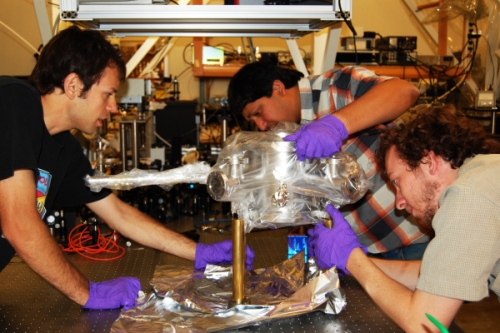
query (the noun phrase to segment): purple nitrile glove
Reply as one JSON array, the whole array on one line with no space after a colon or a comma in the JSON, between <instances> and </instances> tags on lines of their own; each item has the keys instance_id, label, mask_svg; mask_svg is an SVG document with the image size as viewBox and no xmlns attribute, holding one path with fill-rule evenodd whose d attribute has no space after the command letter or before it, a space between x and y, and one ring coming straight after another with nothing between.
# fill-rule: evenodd
<instances>
[{"instance_id":1,"label":"purple nitrile glove","mask_svg":"<svg viewBox=\"0 0 500 333\"><path fill-rule=\"evenodd\" d=\"M94 283L94 282L89 281L90 291L88 302L82 307L88 309L115 309L123 306L126 311L136 305L135 304L138 297L138 293L141 287L140 282L136 277L120 277L107 281Z\"/></svg>"},{"instance_id":2,"label":"purple nitrile glove","mask_svg":"<svg viewBox=\"0 0 500 333\"><path fill-rule=\"evenodd\" d=\"M228 240L212 244L208 244L198 243L196 249L195 260L194 264L195 266L195 270L204 270L207 264L232 264L232 241ZM252 264L255 256L253 251L247 244L246 249L246 268L250 271L252 268Z\"/></svg>"},{"instance_id":3,"label":"purple nitrile glove","mask_svg":"<svg viewBox=\"0 0 500 333\"><path fill-rule=\"evenodd\" d=\"M347 274L350 274L346 268L347 261L352 251L356 248L361 248L367 254L367 248L360 244L356 235L349 224L338 210L327 204L326 209L333 221L333 229L328 229L321 223L316 224L314 228L309 230L308 249L310 256L314 256L317 264L321 269L328 269L335 266Z\"/></svg>"},{"instance_id":4,"label":"purple nitrile glove","mask_svg":"<svg viewBox=\"0 0 500 333\"><path fill-rule=\"evenodd\" d=\"M343 140L348 137L348 132L343 122L336 117L331 115L327 115L311 123L304 125L296 132L283 138L286 141L295 141L295 145L297 157L301 161L312 158L317 158L330 157L341 149Z\"/></svg>"}]
</instances>

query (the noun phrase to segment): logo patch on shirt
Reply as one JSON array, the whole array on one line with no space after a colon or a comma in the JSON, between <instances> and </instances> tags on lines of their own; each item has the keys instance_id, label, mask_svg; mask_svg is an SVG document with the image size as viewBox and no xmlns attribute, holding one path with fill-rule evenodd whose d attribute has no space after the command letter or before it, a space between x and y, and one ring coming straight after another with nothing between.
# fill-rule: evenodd
<instances>
[{"instance_id":1,"label":"logo patch on shirt","mask_svg":"<svg viewBox=\"0 0 500 333\"><path fill-rule=\"evenodd\" d=\"M45 203L46 198L48 194L49 189L52 175L45 170L39 169L38 175L36 181L37 203L37 209L40 216L42 220L46 212Z\"/></svg>"}]
</instances>

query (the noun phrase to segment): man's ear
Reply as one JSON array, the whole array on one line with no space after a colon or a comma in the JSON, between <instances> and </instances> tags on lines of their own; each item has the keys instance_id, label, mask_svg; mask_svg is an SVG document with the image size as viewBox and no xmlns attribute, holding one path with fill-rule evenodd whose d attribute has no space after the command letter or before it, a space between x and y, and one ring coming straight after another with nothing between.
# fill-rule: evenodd
<instances>
[{"instance_id":1,"label":"man's ear","mask_svg":"<svg viewBox=\"0 0 500 333\"><path fill-rule=\"evenodd\" d=\"M437 173L439 166L438 162L441 162L439 157L435 155L434 151L429 151L426 157L423 158L423 162L425 166L428 170L429 174L434 175Z\"/></svg>"},{"instance_id":2,"label":"man's ear","mask_svg":"<svg viewBox=\"0 0 500 333\"><path fill-rule=\"evenodd\" d=\"M274 80L273 83L273 93L275 92L281 95L282 95L286 94L286 89L283 83L279 80Z\"/></svg>"},{"instance_id":3,"label":"man's ear","mask_svg":"<svg viewBox=\"0 0 500 333\"><path fill-rule=\"evenodd\" d=\"M68 96L68 98L72 99L76 98L80 96L84 86L78 75L75 73L69 73L71 74L67 75L63 82L64 89L64 93Z\"/></svg>"}]
</instances>

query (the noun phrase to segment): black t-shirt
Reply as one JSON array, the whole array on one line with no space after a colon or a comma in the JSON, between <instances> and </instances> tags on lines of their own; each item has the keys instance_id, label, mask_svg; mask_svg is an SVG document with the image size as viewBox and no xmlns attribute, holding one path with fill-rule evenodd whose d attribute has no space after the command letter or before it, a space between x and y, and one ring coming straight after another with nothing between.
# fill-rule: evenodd
<instances>
[{"instance_id":1,"label":"black t-shirt","mask_svg":"<svg viewBox=\"0 0 500 333\"><path fill-rule=\"evenodd\" d=\"M36 177L35 181L37 185L37 206L41 219L46 211L55 208L74 207L99 200L109 195L110 191L106 189L98 193L92 192L85 186L84 177L88 174L94 174L90 163L83 153L81 145L75 137L68 131L51 136L46 128L43 117L43 111L39 93L28 83L17 79L0 76L0 180L6 179L13 176L15 170L22 169L32 169ZM0 270L7 264L11 257L4 259L4 253L11 253L10 245L4 238L0 236Z\"/></svg>"}]
</instances>

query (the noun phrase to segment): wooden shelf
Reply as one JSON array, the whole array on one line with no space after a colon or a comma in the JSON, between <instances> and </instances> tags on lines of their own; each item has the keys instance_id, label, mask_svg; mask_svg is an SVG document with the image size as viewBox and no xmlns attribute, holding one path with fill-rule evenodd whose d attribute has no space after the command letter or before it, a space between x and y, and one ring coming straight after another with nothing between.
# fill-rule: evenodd
<instances>
[{"instance_id":1,"label":"wooden shelf","mask_svg":"<svg viewBox=\"0 0 500 333\"><path fill-rule=\"evenodd\" d=\"M192 67L193 71L193 76L203 78L203 77L212 78L229 78L235 75L238 70L244 65L242 64L229 64L221 66L205 65L202 64L203 54L203 45L209 45L209 38L195 37L194 36L193 41L194 63ZM419 68L412 65L404 66L397 66L362 64L360 66L364 67L372 71L379 76L387 76L398 77L404 79L414 79L429 78L429 73L423 68ZM449 69L445 77L442 76L438 79L446 79L454 77L463 70L459 69ZM340 68L340 65L335 66ZM342 66L348 66L347 64Z\"/></svg>"},{"instance_id":2,"label":"wooden shelf","mask_svg":"<svg viewBox=\"0 0 500 333\"><path fill-rule=\"evenodd\" d=\"M412 66L390 66L368 65L362 65L361 66L370 70L380 76L391 76L406 79L414 79L429 78L429 73L423 69ZM193 75L196 77L229 78L233 76L243 65L230 64L222 66L203 66L200 61L195 60L195 64L193 66ZM457 73L461 72L461 70L452 69L447 71L448 76L439 78L444 79L455 77ZM201 55L200 58L194 58L197 59L201 59Z\"/></svg>"},{"instance_id":3,"label":"wooden shelf","mask_svg":"<svg viewBox=\"0 0 500 333\"><path fill-rule=\"evenodd\" d=\"M236 73L243 65L235 65L213 66L208 66L206 65L196 66L196 63L193 67L193 75L196 77L206 77L225 78L229 78L233 77Z\"/></svg>"}]
</instances>

